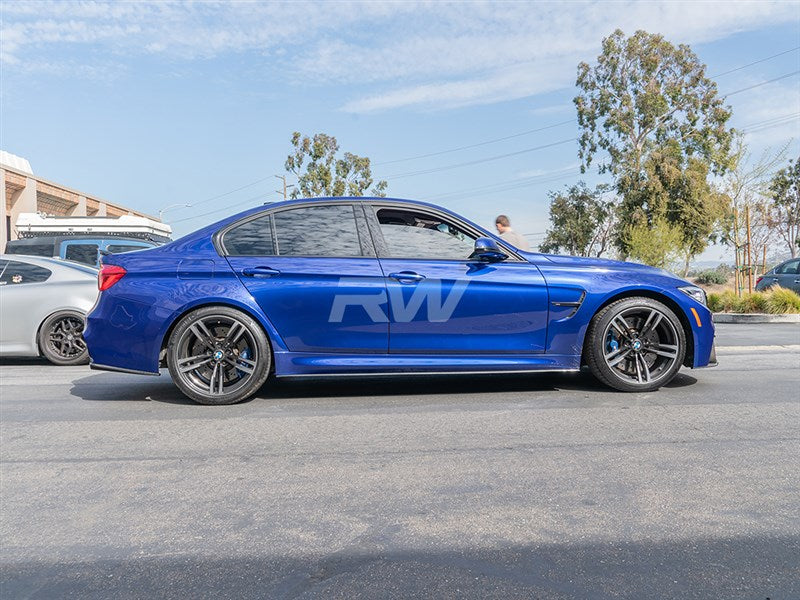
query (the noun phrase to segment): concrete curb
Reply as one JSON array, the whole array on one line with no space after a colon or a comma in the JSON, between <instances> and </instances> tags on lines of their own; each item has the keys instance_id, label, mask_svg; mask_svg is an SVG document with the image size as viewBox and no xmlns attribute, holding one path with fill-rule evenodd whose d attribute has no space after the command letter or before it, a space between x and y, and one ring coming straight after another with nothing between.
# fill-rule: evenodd
<instances>
[{"instance_id":1,"label":"concrete curb","mask_svg":"<svg viewBox=\"0 0 800 600\"><path fill-rule=\"evenodd\" d=\"M800 314L778 314L756 313L713 313L714 323L737 324L745 324L750 323L755 324L778 323L800 323Z\"/></svg>"}]
</instances>

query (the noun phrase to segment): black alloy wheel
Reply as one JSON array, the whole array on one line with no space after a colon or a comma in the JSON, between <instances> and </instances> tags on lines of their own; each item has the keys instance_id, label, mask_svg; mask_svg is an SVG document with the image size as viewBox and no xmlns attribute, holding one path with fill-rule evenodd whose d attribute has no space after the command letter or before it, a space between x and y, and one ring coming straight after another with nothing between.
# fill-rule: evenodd
<instances>
[{"instance_id":1,"label":"black alloy wheel","mask_svg":"<svg viewBox=\"0 0 800 600\"><path fill-rule=\"evenodd\" d=\"M268 377L271 364L271 353L266 336L258 323L248 315L232 308L221 306L199 308L186 316L176 326L170 337L167 352L168 367L173 380L185 395L202 404L218 405L238 403L256 393Z\"/></svg>"},{"instance_id":2,"label":"black alloy wheel","mask_svg":"<svg viewBox=\"0 0 800 600\"><path fill-rule=\"evenodd\" d=\"M38 341L41 354L50 362L56 365L63 366L86 364L89 359L88 349L83 338L83 333L85 326L85 318L83 314L77 311L61 311L48 317L39 328Z\"/></svg>"},{"instance_id":3,"label":"black alloy wheel","mask_svg":"<svg viewBox=\"0 0 800 600\"><path fill-rule=\"evenodd\" d=\"M609 305L597 314L590 325L585 348L587 362L594 375L608 386L621 391L652 391L670 382L682 365L686 350L686 341L683 327L674 312L661 302L645 297L635 297L620 300Z\"/></svg>"}]
</instances>

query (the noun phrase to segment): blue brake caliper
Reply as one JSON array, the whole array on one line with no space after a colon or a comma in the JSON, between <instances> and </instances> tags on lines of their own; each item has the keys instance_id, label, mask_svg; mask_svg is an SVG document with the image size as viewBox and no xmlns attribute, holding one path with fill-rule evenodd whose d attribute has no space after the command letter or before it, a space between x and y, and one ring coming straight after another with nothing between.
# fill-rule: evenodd
<instances>
[{"instance_id":1,"label":"blue brake caliper","mask_svg":"<svg viewBox=\"0 0 800 600\"><path fill-rule=\"evenodd\" d=\"M613 331L610 331L608 337L607 342L607 353L613 352L619 349L619 343Z\"/></svg>"},{"instance_id":2,"label":"blue brake caliper","mask_svg":"<svg viewBox=\"0 0 800 600\"><path fill-rule=\"evenodd\" d=\"M249 359L250 355L249 348L246 348L239 354L239 358L248 359ZM240 378L246 374L242 371L237 369L237 374L238 374Z\"/></svg>"}]
</instances>

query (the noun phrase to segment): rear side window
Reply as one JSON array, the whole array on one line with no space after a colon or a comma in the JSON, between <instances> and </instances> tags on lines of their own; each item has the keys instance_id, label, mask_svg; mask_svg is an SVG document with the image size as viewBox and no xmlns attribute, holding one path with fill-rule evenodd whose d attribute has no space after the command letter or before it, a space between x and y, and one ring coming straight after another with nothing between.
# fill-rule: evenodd
<instances>
[{"instance_id":1,"label":"rear side window","mask_svg":"<svg viewBox=\"0 0 800 600\"><path fill-rule=\"evenodd\" d=\"M0 285L5 286L9 286L33 283L40 283L46 281L51 276L52 272L48 269L24 262L16 261L8 261L0 276Z\"/></svg>"},{"instance_id":2,"label":"rear side window","mask_svg":"<svg viewBox=\"0 0 800 600\"><path fill-rule=\"evenodd\" d=\"M353 205L323 205L286 210L254 219L241 224L228 231L224 236L223 243L225 250L229 256L277 256L340 257L356 257L364 255L360 241Z\"/></svg>"},{"instance_id":3,"label":"rear side window","mask_svg":"<svg viewBox=\"0 0 800 600\"><path fill-rule=\"evenodd\" d=\"M284 256L356 257L362 255L358 234L354 210L352 205L327 205L285 210L274 215L278 254Z\"/></svg>"},{"instance_id":4,"label":"rear side window","mask_svg":"<svg viewBox=\"0 0 800 600\"><path fill-rule=\"evenodd\" d=\"M74 261L89 265L96 265L98 258L98 244L68 244L65 253L65 259Z\"/></svg>"},{"instance_id":5,"label":"rear side window","mask_svg":"<svg viewBox=\"0 0 800 600\"><path fill-rule=\"evenodd\" d=\"M224 244L227 254L231 256L268 256L276 254L272 231L271 216L267 215L246 222L228 231L224 237Z\"/></svg>"}]
</instances>

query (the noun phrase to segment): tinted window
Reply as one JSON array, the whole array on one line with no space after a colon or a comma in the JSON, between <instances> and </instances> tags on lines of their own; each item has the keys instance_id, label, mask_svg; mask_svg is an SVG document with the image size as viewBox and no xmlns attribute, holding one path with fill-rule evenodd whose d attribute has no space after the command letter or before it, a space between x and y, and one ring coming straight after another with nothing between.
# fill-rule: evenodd
<instances>
[{"instance_id":1,"label":"tinted window","mask_svg":"<svg viewBox=\"0 0 800 600\"><path fill-rule=\"evenodd\" d=\"M274 214L275 228L278 254L282 256L315 256L350 257L362 255L353 207L349 205L330 205L300 208L283 211Z\"/></svg>"},{"instance_id":2,"label":"tinted window","mask_svg":"<svg viewBox=\"0 0 800 600\"><path fill-rule=\"evenodd\" d=\"M118 244L115 244L107 246L107 251L113 253L123 253L137 250L141 250L145 248L145 246L135 245Z\"/></svg>"},{"instance_id":3,"label":"tinted window","mask_svg":"<svg viewBox=\"0 0 800 600\"><path fill-rule=\"evenodd\" d=\"M234 256L267 256L276 254L272 236L271 217L267 215L246 222L228 231L224 237L224 245L228 254Z\"/></svg>"},{"instance_id":4,"label":"tinted window","mask_svg":"<svg viewBox=\"0 0 800 600\"><path fill-rule=\"evenodd\" d=\"M35 256L54 257L54 247L53 243L39 244L15 244L12 242L7 245L5 253L10 254Z\"/></svg>"},{"instance_id":5,"label":"tinted window","mask_svg":"<svg viewBox=\"0 0 800 600\"><path fill-rule=\"evenodd\" d=\"M781 266L776 270L776 274L798 274L798 267L800 267L800 260L790 260Z\"/></svg>"},{"instance_id":6,"label":"tinted window","mask_svg":"<svg viewBox=\"0 0 800 600\"><path fill-rule=\"evenodd\" d=\"M89 265L93 265L97 264L98 256L98 244L67 244L65 254L65 259L74 261Z\"/></svg>"},{"instance_id":7,"label":"tinted window","mask_svg":"<svg viewBox=\"0 0 800 600\"><path fill-rule=\"evenodd\" d=\"M8 261L7 265L0 276L0 285L14 285L44 282L50 277L51 271L45 268L27 263L16 261Z\"/></svg>"},{"instance_id":8,"label":"tinted window","mask_svg":"<svg viewBox=\"0 0 800 600\"><path fill-rule=\"evenodd\" d=\"M447 260L466 260L474 250L474 238L457 227L437 217L421 213L395 209L381 209L376 212L387 248L387 257L396 258L421 258Z\"/></svg>"}]
</instances>

